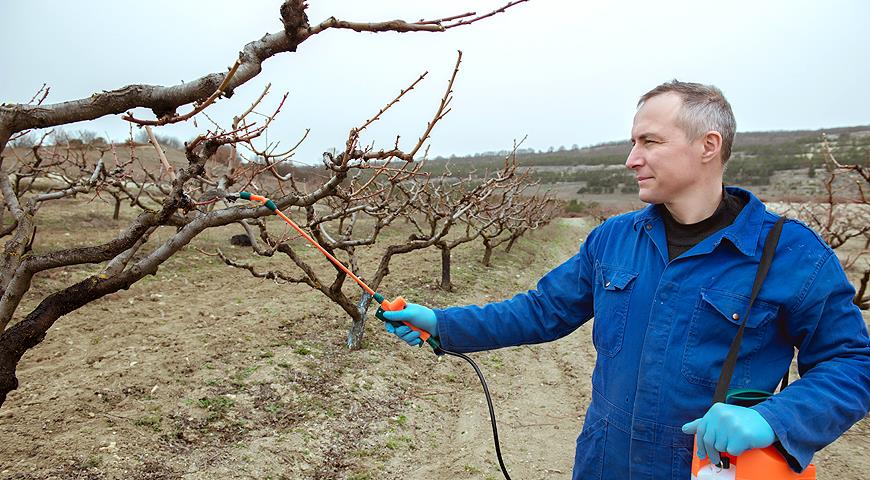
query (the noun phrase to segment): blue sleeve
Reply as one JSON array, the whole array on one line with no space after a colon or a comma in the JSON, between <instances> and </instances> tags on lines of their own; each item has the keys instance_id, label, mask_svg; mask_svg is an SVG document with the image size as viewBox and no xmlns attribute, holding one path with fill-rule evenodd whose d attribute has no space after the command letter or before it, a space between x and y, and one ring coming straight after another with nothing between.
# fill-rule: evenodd
<instances>
[{"instance_id":1,"label":"blue sleeve","mask_svg":"<svg viewBox=\"0 0 870 480\"><path fill-rule=\"evenodd\" d=\"M817 274L805 288L803 297L795 309L789 312L788 333L796 342L798 349L798 366L801 377L778 394L754 407L770 424L783 447L793 458L789 460L795 470L802 470L808 466L814 453L832 442L870 411L870 344L866 325L859 310L852 302L855 292L848 280L835 254L831 251L829 256L819 263Z\"/></svg>"},{"instance_id":2,"label":"blue sleeve","mask_svg":"<svg viewBox=\"0 0 870 480\"><path fill-rule=\"evenodd\" d=\"M438 324L439 339L445 349L460 352L468 352L494 349L503 347L551 341L569 334L592 317L593 309L593 287L594 275L587 247L588 241L582 244L578 253L545 275L538 283L536 289L519 294L508 300L481 306L453 307L435 311Z\"/></svg>"}]
</instances>

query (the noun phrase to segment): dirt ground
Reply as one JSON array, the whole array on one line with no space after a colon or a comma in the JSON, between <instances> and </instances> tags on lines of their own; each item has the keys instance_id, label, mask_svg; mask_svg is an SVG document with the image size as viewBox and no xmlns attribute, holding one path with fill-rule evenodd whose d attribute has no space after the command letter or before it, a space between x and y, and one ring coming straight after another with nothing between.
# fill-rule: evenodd
<instances>
[{"instance_id":1,"label":"dirt ground","mask_svg":"<svg viewBox=\"0 0 870 480\"><path fill-rule=\"evenodd\" d=\"M157 275L61 318L40 345L25 355L17 371L21 385L0 409L0 479L201 479L224 478L301 479L499 479L484 398L471 367L455 358L436 359L429 350L406 347L384 332L378 320L368 322L365 350L350 353L344 346L349 320L320 294L300 285L279 285L227 267L189 248L165 263ZM496 407L504 457L513 477L519 479L570 478L574 445L590 395L590 378L595 357L589 324L561 341L473 355L485 372ZM398 260L381 290L436 306L489 302L532 287L543 273L574 253L589 226L579 219L554 225L519 242L511 253L496 256L494 268L484 268L478 260L483 251L476 245L455 251L454 293L441 292L435 284L439 269L437 251ZM822 479L861 479L870 468L870 422L866 419L814 458ZM71 226L90 222L89 236L110 235L121 225L103 221L84 210L74 219L58 217L45 228L55 229L57 242L75 243L82 232ZM36 279L22 312L51 290L89 273L85 266L54 271ZM220 247L230 255L244 259L243 251L227 244L235 230L208 231L195 241L205 251ZM259 261L260 266L287 264L276 257Z\"/></svg>"}]
</instances>

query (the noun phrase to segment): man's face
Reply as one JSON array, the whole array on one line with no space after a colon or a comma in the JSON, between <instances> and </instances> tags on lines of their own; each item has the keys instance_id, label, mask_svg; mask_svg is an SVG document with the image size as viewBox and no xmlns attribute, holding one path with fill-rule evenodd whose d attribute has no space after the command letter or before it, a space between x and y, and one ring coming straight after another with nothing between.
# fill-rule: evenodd
<instances>
[{"instance_id":1,"label":"man's face","mask_svg":"<svg viewBox=\"0 0 870 480\"><path fill-rule=\"evenodd\" d=\"M651 98L644 103L635 115L631 135L633 147L626 161L626 166L634 172L639 188L639 198L646 203L670 203L678 200L696 184L701 177L698 170L702 163L703 145L701 140L690 141L685 133L676 123L677 114L682 104L682 100L677 94L668 92Z\"/></svg>"}]
</instances>

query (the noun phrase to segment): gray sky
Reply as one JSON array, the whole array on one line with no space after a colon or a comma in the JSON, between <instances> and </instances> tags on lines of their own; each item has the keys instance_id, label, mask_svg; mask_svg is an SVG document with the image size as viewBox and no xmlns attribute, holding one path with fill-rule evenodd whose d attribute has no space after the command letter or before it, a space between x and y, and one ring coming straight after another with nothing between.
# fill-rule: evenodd
<instances>
[{"instance_id":1,"label":"gray sky","mask_svg":"<svg viewBox=\"0 0 870 480\"><path fill-rule=\"evenodd\" d=\"M739 131L809 129L870 123L870 28L870 2L865 0L803 1L604 1L531 0L487 20L443 33L374 34L329 30L304 42L297 53L283 53L266 61L263 73L206 112L224 126L271 82L273 91L258 111L271 113L285 91L291 93L280 116L268 131L269 140L292 146L308 127L312 133L295 158L304 162L317 161L323 151L343 145L349 129L364 122L426 70L427 80L365 134L363 140L388 149L398 134L409 149L433 114L451 73L458 49L464 53L451 111L432 133L430 156L509 149L514 139L529 135L524 147L537 149L627 139L637 97L657 84L674 78L714 84L722 88L735 110ZM279 1L95 1L0 0L0 44L5 45L0 70L0 102L27 102L44 82L52 88L47 103L61 102L135 83L170 85L229 68L244 44L282 29L278 16ZM331 16L354 21L437 18L474 10L481 13L502 6L508 0L482 1L416 0L329 1L309 0L308 16L313 25ZM119 141L130 129L118 116L66 127L71 130L90 129ZM192 123L163 127L157 133L188 139L211 124L203 118L196 129Z\"/></svg>"}]
</instances>

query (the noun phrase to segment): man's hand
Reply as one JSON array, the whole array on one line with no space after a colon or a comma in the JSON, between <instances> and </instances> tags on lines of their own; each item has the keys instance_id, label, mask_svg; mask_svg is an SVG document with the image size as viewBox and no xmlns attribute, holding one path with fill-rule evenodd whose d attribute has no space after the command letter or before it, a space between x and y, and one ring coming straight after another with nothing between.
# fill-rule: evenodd
<instances>
[{"instance_id":1,"label":"man's hand","mask_svg":"<svg viewBox=\"0 0 870 480\"><path fill-rule=\"evenodd\" d=\"M701 419L697 419L682 426L682 432L689 434L696 434L698 449L698 457L702 459L708 455L712 464L718 464L720 460L719 452L726 452L732 455L737 456L751 449L767 447L775 441L775 435L772 429L765 419L756 411L750 408L716 402Z\"/></svg>"},{"instance_id":2,"label":"man's hand","mask_svg":"<svg viewBox=\"0 0 870 480\"><path fill-rule=\"evenodd\" d=\"M390 321L404 322L408 322L416 327L428 332L434 337L438 337L437 322L434 311L424 306L417 304L409 303L404 309L397 311L384 311L383 316ZM422 343L419 332L413 330L406 325L394 326L390 322L385 322L385 326L387 331L396 335L410 345L415 346Z\"/></svg>"}]
</instances>

